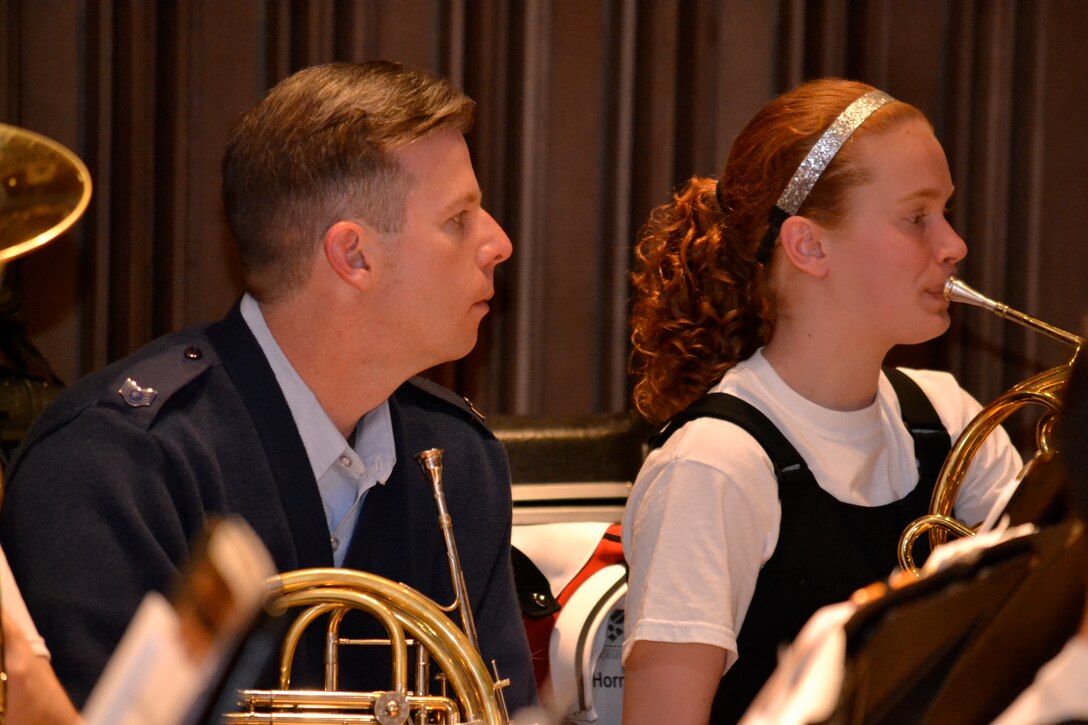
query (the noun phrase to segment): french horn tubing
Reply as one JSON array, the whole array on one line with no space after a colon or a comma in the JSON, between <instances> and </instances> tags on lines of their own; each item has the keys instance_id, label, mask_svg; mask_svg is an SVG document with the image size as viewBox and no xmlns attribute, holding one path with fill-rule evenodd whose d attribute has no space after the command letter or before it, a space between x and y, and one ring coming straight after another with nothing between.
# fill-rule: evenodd
<instances>
[{"instance_id":1,"label":"french horn tubing","mask_svg":"<svg viewBox=\"0 0 1088 725\"><path fill-rule=\"evenodd\" d=\"M946 542L948 532L961 536L975 535L974 529L953 518L953 506L967 471L976 453L988 435L1014 412L1029 404L1040 405L1045 409L1036 426L1036 445L1040 453L1053 453L1051 438L1056 417L1062 408L1059 394L1066 384L1074 362L1084 341L1082 337L1059 328L986 297L952 275L945 283L942 294L948 300L980 307L1071 346L1074 351L1069 361L1039 373L1015 385L983 408L962 432L941 469L931 499L929 513L911 523L901 535L898 554L901 568L918 576L919 572L913 558L913 547L918 537L928 532L932 549Z\"/></svg>"},{"instance_id":2,"label":"french horn tubing","mask_svg":"<svg viewBox=\"0 0 1088 725\"><path fill-rule=\"evenodd\" d=\"M432 484L448 557L455 601L444 608L409 586L371 573L339 568L312 568L285 573L270 579L265 608L274 615L298 608L303 609L287 629L281 648L278 690L243 690L239 696L244 711L226 715L225 722L258 723L378 723L388 725L407 723L477 723L481 725L504 725L509 721L501 689L509 682L492 678L480 655L473 619L442 487L442 449L428 449L416 457ZM391 686L385 691L357 692L340 689L338 661L341 645L389 645L392 653ZM290 689L292 663L299 640L312 622L327 616L324 690ZM339 629L342 618L354 608L377 618L387 634L386 640L353 640L340 637ZM445 613L458 610L463 629L456 626ZM443 686L437 694L430 694L431 680L442 680ZM432 678L430 668L432 659L443 675ZM409 668L414 672L414 686L409 684ZM408 652L414 645L414 659Z\"/></svg>"}]
</instances>

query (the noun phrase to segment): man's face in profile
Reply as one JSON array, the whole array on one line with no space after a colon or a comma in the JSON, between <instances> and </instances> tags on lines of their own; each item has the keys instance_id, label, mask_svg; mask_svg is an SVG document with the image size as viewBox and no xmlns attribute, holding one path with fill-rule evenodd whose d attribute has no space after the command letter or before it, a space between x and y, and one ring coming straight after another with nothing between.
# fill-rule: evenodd
<instances>
[{"instance_id":1,"label":"man's face in profile","mask_svg":"<svg viewBox=\"0 0 1088 725\"><path fill-rule=\"evenodd\" d=\"M480 321L489 310L488 302L494 294L494 269L513 253L510 240L498 224L481 206L481 194L463 135L454 129L440 129L394 152L396 158L412 180L406 203L405 222L400 231L385 238L390 260L381 283L381 293L387 296L393 309L390 330L401 336L407 335L426 358L424 367L464 357L475 345Z\"/></svg>"}]
</instances>

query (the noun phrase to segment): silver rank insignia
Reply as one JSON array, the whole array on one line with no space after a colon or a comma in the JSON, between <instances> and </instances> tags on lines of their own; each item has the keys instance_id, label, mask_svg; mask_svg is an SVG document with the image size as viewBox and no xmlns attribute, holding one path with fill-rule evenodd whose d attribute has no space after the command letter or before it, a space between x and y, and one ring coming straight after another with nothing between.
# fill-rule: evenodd
<instances>
[{"instance_id":1,"label":"silver rank insignia","mask_svg":"<svg viewBox=\"0 0 1088 725\"><path fill-rule=\"evenodd\" d=\"M157 395L157 391L153 387L143 388L135 381L131 378L127 378L118 392L126 403L133 407L150 406Z\"/></svg>"}]
</instances>

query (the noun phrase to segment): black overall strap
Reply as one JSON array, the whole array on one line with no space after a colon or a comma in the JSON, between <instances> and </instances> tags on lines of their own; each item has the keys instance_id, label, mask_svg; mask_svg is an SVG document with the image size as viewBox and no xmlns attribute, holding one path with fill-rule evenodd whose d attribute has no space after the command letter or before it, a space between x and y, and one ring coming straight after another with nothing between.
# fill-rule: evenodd
<instances>
[{"instance_id":1,"label":"black overall strap","mask_svg":"<svg viewBox=\"0 0 1088 725\"><path fill-rule=\"evenodd\" d=\"M808 468L806 462L773 423L757 408L735 396L723 393L708 393L672 418L649 442L650 449L659 448L686 423L701 417L712 417L734 423L753 436L771 459L778 481L783 482L782 474ZM884 367L884 372L892 386L899 401L903 421L914 442L920 482L934 482L951 449L951 439L931 402L915 381L898 368Z\"/></svg>"},{"instance_id":2,"label":"black overall strap","mask_svg":"<svg viewBox=\"0 0 1088 725\"><path fill-rule=\"evenodd\" d=\"M649 440L650 449L661 447L672 434L689 421L703 417L711 417L734 423L753 436L765 451L772 462L777 480L781 484L795 476L808 474L808 466L796 449L762 412L747 402L733 395L724 393L708 393L671 419L663 429Z\"/></svg>"},{"instance_id":3,"label":"black overall strap","mask_svg":"<svg viewBox=\"0 0 1088 725\"><path fill-rule=\"evenodd\" d=\"M900 405L902 418L914 442L919 472L919 483L931 485L937 480L941 467L951 451L951 439L931 402L915 381L899 369L892 367L885 367L884 372L896 393Z\"/></svg>"}]
</instances>

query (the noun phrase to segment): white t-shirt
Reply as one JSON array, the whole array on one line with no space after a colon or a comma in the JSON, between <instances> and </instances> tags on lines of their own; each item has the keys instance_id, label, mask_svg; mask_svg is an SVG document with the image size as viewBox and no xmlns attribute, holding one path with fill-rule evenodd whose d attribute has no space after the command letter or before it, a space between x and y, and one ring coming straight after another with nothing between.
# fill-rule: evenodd
<instances>
[{"instance_id":1,"label":"white t-shirt","mask_svg":"<svg viewBox=\"0 0 1088 725\"><path fill-rule=\"evenodd\" d=\"M727 650L726 670L737 660L737 638L752 598L760 569L776 550L781 514L772 462L754 438L733 423L707 417L688 422L647 458L631 491L623 521L623 547L630 566L624 659L636 640L711 644ZM888 379L881 373L876 401L865 409L845 412L820 407L788 388L760 352L729 370L712 392L730 393L759 408L803 456L820 487L843 503L878 507L904 497L916 486L918 474L912 438L903 423L897 397ZM1004 430L999 428L983 443L959 491L955 515L973 526L984 520L1003 489L1014 481L1023 463ZM904 370L924 391L954 440L981 407L947 372Z\"/></svg>"}]
</instances>

